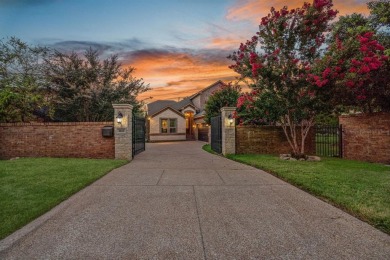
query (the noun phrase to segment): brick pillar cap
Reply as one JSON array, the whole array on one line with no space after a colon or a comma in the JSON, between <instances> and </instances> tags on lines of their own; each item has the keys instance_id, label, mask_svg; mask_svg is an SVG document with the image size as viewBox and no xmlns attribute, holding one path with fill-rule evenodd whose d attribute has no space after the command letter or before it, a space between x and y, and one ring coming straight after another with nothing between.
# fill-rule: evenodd
<instances>
[{"instance_id":1,"label":"brick pillar cap","mask_svg":"<svg viewBox=\"0 0 390 260\"><path fill-rule=\"evenodd\" d=\"M133 109L133 106L129 104L112 104L113 108L116 109Z\"/></svg>"}]
</instances>

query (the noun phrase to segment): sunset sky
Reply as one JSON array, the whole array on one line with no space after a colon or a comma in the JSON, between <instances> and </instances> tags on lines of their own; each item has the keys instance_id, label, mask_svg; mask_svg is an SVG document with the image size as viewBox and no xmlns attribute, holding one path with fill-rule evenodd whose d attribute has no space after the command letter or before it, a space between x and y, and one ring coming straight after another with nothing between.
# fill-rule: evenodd
<instances>
[{"instance_id":1,"label":"sunset sky","mask_svg":"<svg viewBox=\"0 0 390 260\"><path fill-rule=\"evenodd\" d=\"M153 100L182 98L192 94L218 80L230 81L235 79L235 73L227 67L231 63L226 57L238 47L240 42L244 42L256 33L259 20L267 14L271 6L278 8L288 5L290 9L298 7L305 1L289 0L141 0L0 0L0 38L15 36L30 44L43 45L66 51L72 50L80 52L90 47L99 50L102 58L114 54L118 54L123 65L137 68L134 76L143 78L145 82L150 84L152 90L140 95L139 100L152 96ZM356 12L367 13L366 1L356 0L335 0L334 5L341 15Z\"/></svg>"}]
</instances>

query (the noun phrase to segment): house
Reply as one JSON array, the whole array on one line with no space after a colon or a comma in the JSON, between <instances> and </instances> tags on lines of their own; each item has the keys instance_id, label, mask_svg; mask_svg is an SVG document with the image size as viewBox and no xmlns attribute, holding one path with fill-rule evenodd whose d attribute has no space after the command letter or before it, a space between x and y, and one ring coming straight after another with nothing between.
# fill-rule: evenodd
<instances>
[{"instance_id":1,"label":"house","mask_svg":"<svg viewBox=\"0 0 390 260\"><path fill-rule=\"evenodd\" d=\"M209 127L204 120L204 111L205 105L210 95L219 88L225 84L221 81L218 81L191 96L184 99L178 102L170 100L160 100L147 104L147 110L148 120L147 124L148 132L148 140L151 142L189 140L200 140L208 142L209 138Z\"/></svg>"}]
</instances>

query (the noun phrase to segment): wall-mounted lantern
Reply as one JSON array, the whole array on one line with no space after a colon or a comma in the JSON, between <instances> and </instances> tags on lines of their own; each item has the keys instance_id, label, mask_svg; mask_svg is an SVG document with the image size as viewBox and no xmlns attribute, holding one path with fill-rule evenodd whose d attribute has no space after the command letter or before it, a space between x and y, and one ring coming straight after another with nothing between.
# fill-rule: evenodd
<instances>
[{"instance_id":1,"label":"wall-mounted lantern","mask_svg":"<svg viewBox=\"0 0 390 260\"><path fill-rule=\"evenodd\" d=\"M233 126L234 120L234 119L232 114L229 114L228 117L229 126Z\"/></svg>"},{"instance_id":2,"label":"wall-mounted lantern","mask_svg":"<svg viewBox=\"0 0 390 260\"><path fill-rule=\"evenodd\" d=\"M118 112L118 115L116 117L117 123L121 125L122 125L123 115L121 112Z\"/></svg>"}]
</instances>

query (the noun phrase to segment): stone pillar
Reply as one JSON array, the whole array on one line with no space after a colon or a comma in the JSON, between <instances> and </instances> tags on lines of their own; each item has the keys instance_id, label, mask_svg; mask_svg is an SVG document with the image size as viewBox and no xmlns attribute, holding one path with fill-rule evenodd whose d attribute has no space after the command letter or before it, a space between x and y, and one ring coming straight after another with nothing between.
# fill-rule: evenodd
<instances>
[{"instance_id":1,"label":"stone pillar","mask_svg":"<svg viewBox=\"0 0 390 260\"><path fill-rule=\"evenodd\" d=\"M221 109L222 131L222 154L224 155L231 154L235 154L235 134L236 136L235 120L233 117L233 113L235 112L236 108L234 107L224 107Z\"/></svg>"},{"instance_id":2,"label":"stone pillar","mask_svg":"<svg viewBox=\"0 0 390 260\"><path fill-rule=\"evenodd\" d=\"M115 147L115 159L122 159L132 161L132 112L133 106L128 104L113 104L114 112L114 125ZM122 122L118 124L118 116L120 113L122 116Z\"/></svg>"}]
</instances>

